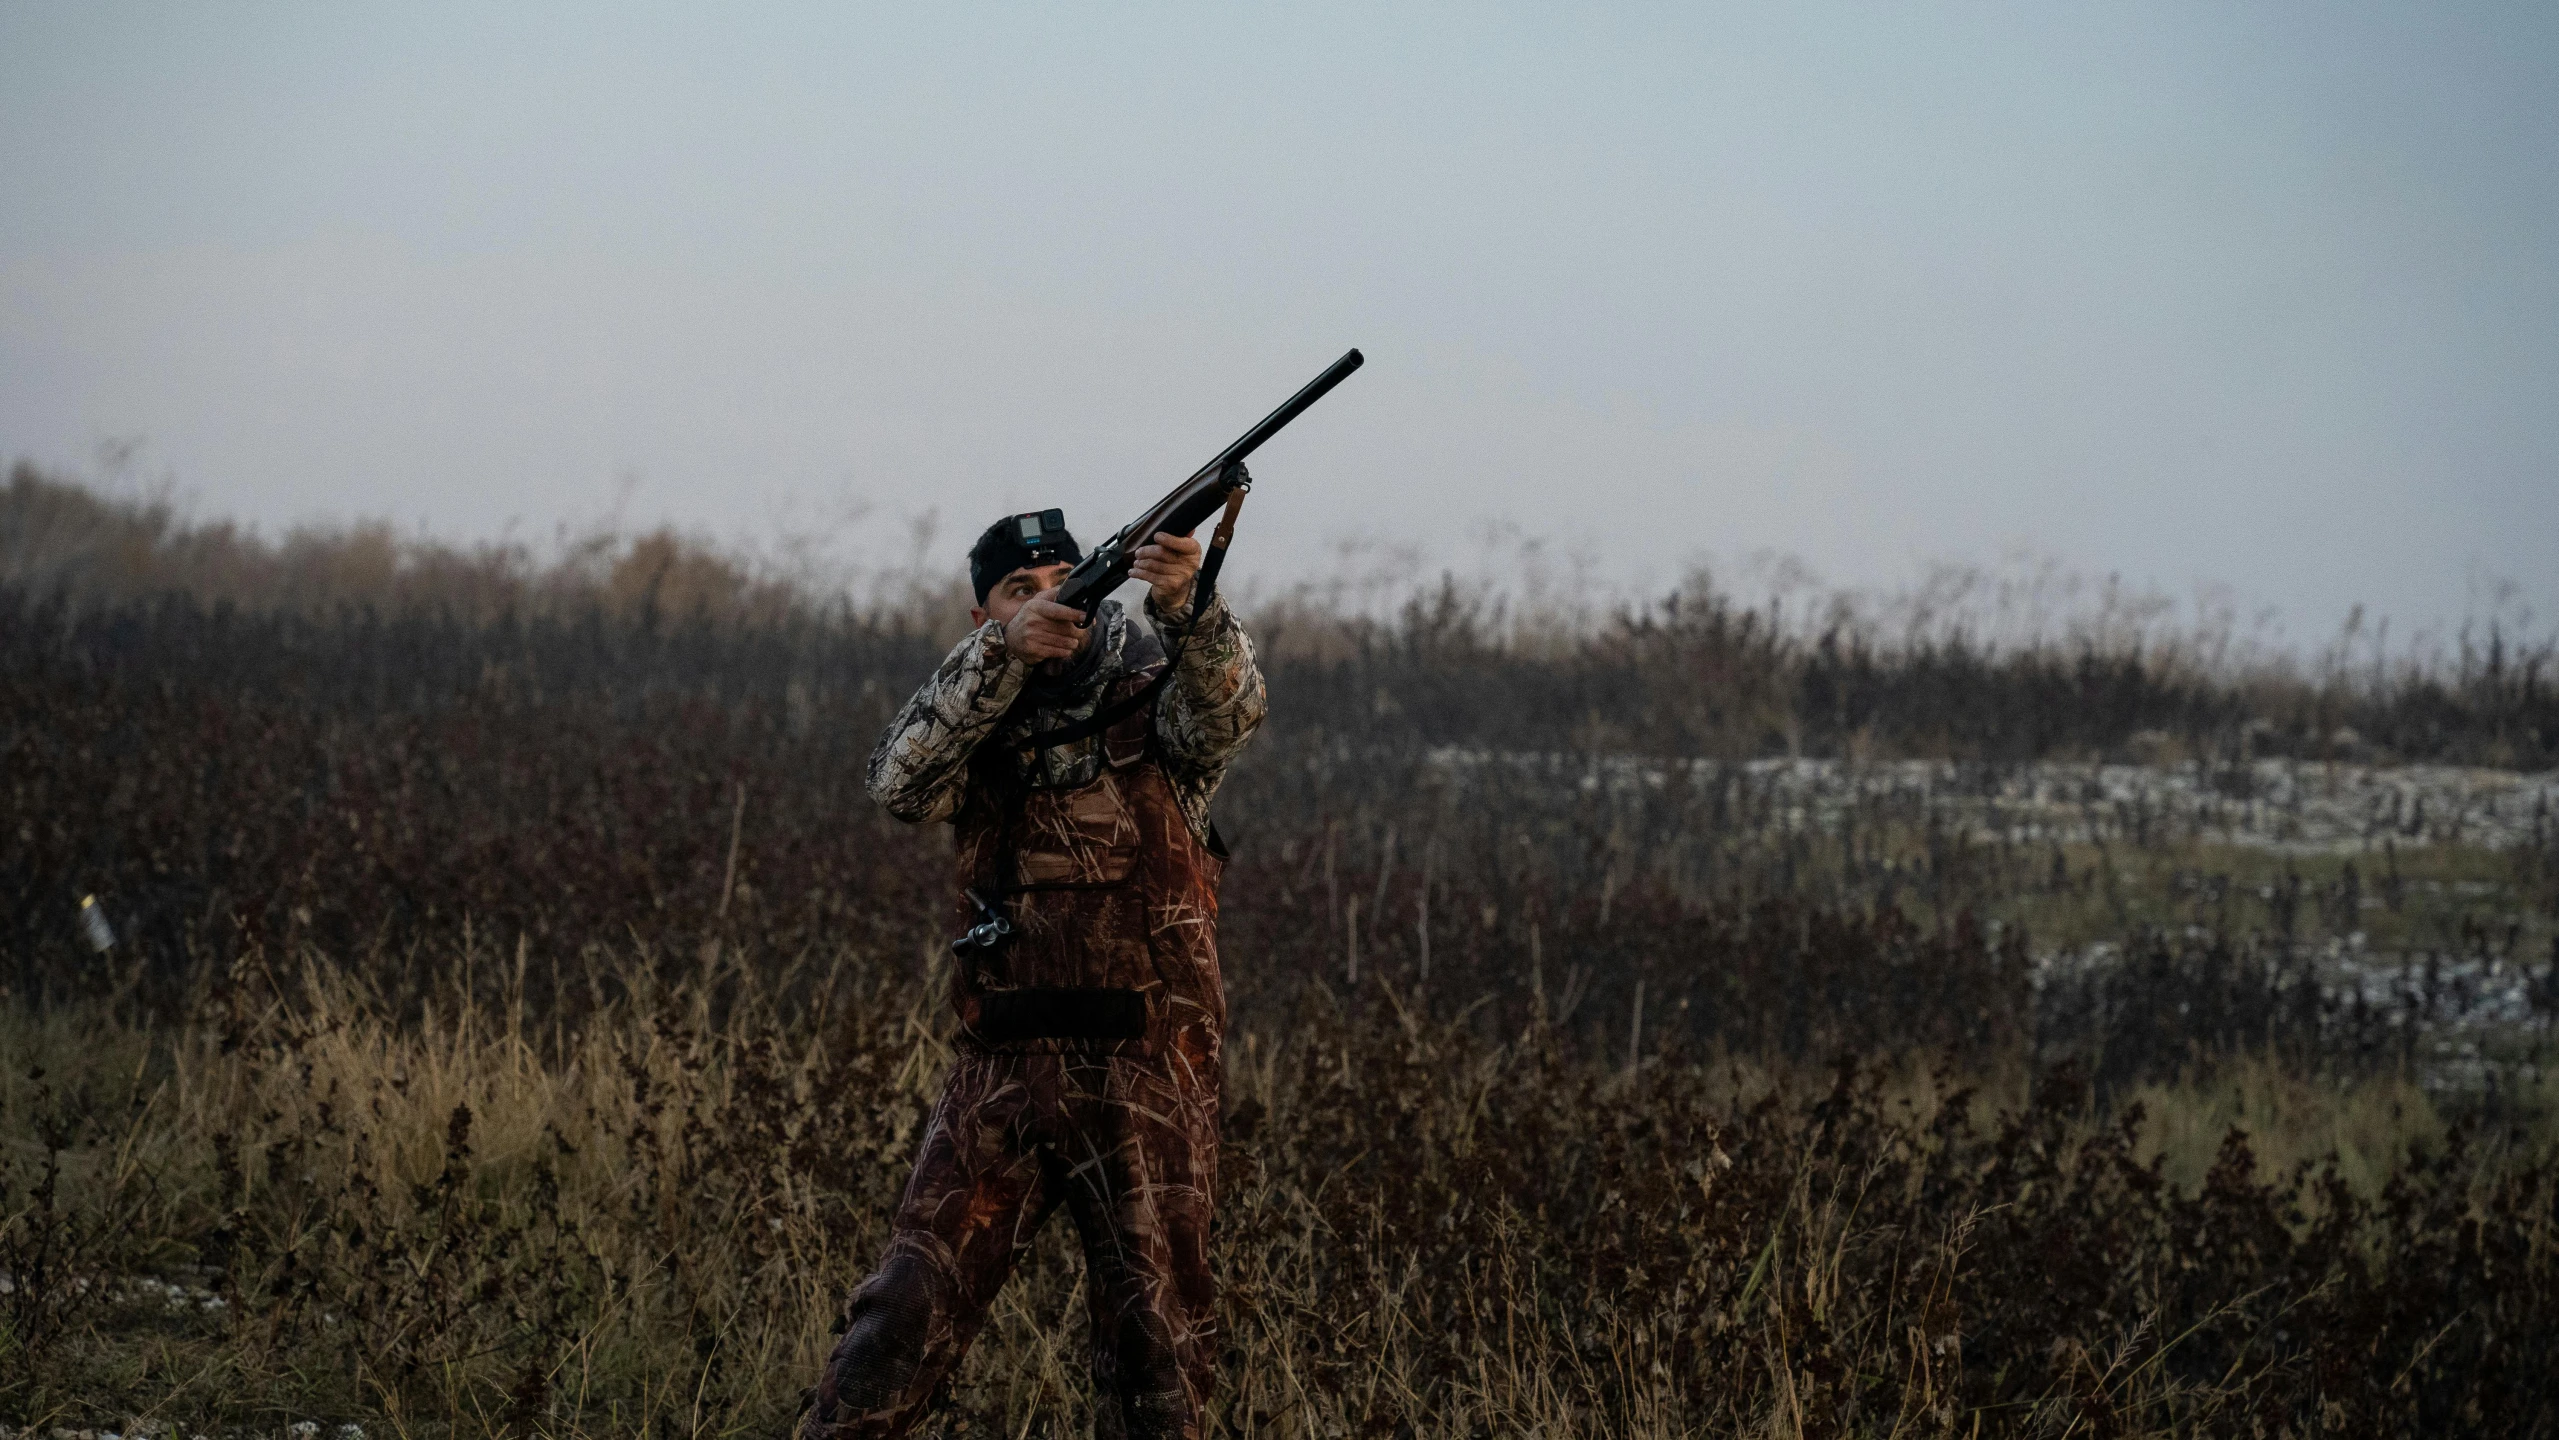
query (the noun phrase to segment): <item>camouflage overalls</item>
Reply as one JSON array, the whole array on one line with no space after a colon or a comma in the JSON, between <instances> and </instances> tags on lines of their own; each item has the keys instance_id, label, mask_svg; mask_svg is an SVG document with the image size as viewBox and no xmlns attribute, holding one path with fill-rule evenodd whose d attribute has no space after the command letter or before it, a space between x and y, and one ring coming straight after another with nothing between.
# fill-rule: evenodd
<instances>
[{"instance_id":1,"label":"camouflage overalls","mask_svg":"<svg viewBox=\"0 0 2559 1440\"><path fill-rule=\"evenodd\" d=\"M1227 765L1263 719L1266 694L1249 642L1220 599L1194 627L1148 610L1179 662L1152 704L1095 736L1035 752L1018 743L1134 695L1166 664L1163 644L1111 603L1096 620L1101 630L1065 677L1048 681L1008 654L992 621L958 645L890 727L869 763L871 793L900 819L955 821L962 883L1002 906L1018 933L990 956L962 960L955 989L960 1051L930 1120L883 1259L853 1293L806 1428L809 1437L893 1436L910 1426L971 1339L1012 1266L1056 1206L1068 1208L1085 1253L1098 1429L1105 1436L1198 1436L1213 1371L1214 1325L1207 1247L1215 1180L1223 998L1214 933L1222 855L1208 828L1207 808Z\"/></svg>"}]
</instances>

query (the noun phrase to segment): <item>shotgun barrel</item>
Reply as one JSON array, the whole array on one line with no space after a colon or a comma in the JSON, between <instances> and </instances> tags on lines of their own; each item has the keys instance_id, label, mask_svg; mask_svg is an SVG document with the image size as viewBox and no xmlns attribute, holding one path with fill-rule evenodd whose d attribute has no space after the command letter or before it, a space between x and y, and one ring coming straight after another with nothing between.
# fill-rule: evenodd
<instances>
[{"instance_id":1,"label":"shotgun barrel","mask_svg":"<svg viewBox=\"0 0 2559 1440\"><path fill-rule=\"evenodd\" d=\"M1189 536L1205 518L1224 505L1231 491L1246 483L1242 461L1365 363L1361 352L1355 347L1135 520L1090 552L1060 584L1055 601L1083 611L1089 623L1102 600L1128 578L1135 551L1160 532Z\"/></svg>"}]
</instances>

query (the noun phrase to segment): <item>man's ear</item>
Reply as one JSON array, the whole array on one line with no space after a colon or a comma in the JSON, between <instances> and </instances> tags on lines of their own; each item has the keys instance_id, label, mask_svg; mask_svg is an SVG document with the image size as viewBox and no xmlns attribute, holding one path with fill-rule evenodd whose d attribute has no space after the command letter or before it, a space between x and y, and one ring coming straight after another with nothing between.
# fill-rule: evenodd
<instances>
[{"instance_id":1,"label":"man's ear","mask_svg":"<svg viewBox=\"0 0 2559 1440\"><path fill-rule=\"evenodd\" d=\"M983 626L987 619L987 613L982 606L973 606L970 612L973 628Z\"/></svg>"}]
</instances>

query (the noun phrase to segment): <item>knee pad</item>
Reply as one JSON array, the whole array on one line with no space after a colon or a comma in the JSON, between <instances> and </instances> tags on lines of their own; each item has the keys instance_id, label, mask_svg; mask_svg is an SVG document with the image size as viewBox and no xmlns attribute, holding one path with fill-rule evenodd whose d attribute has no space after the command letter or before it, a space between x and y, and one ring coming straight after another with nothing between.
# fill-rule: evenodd
<instances>
[{"instance_id":1,"label":"knee pad","mask_svg":"<svg viewBox=\"0 0 2559 1440\"><path fill-rule=\"evenodd\" d=\"M847 1324L830 1357L815 1408L813 1433L825 1433L816 1426L832 1426L896 1408L921 1367L932 1332L946 1310L943 1281L920 1256L897 1253L859 1286L847 1306Z\"/></svg>"}]
</instances>

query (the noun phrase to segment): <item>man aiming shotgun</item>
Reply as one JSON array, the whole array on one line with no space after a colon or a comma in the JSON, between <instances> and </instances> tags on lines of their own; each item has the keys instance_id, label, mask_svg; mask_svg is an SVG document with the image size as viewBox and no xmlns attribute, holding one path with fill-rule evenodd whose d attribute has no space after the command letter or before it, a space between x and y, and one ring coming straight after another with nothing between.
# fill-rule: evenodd
<instances>
[{"instance_id":1,"label":"man aiming shotgun","mask_svg":"<svg viewBox=\"0 0 2559 1440\"><path fill-rule=\"evenodd\" d=\"M954 822L963 907L954 990L958 1053L930 1119L883 1258L852 1294L805 1426L809 1438L901 1435L966 1348L1015 1262L1056 1207L1068 1209L1084 1250L1097 1426L1103 1436L1198 1436L1216 1351L1208 1240L1215 1188L1224 998L1214 931L1224 852L1207 812L1226 768L1264 719L1265 689L1250 643L1214 584L1249 477L1244 457L1361 364L1354 350L1128 527L1084 555L1056 509L1006 517L987 529L970 553L976 626L899 713L869 760L870 793L901 820ZM1105 596L1132 577L1147 585L1144 628ZM1225 514L1207 551L1190 533L1222 505Z\"/></svg>"}]
</instances>

